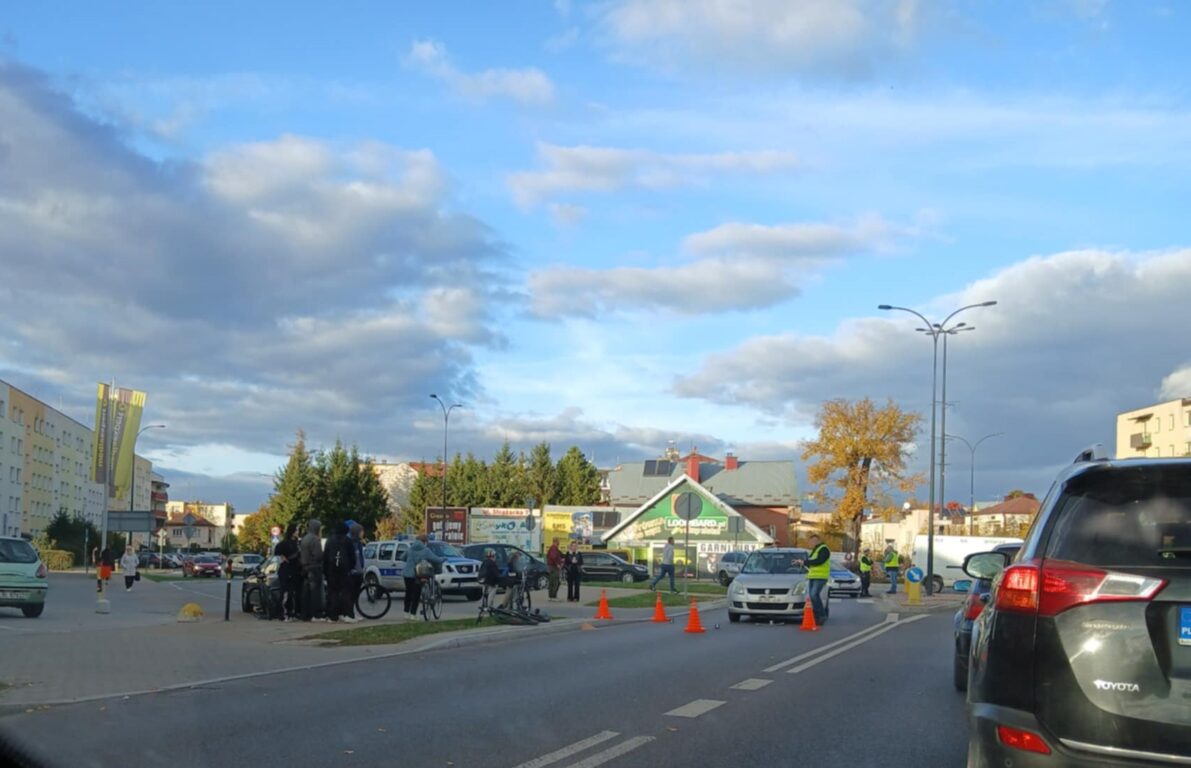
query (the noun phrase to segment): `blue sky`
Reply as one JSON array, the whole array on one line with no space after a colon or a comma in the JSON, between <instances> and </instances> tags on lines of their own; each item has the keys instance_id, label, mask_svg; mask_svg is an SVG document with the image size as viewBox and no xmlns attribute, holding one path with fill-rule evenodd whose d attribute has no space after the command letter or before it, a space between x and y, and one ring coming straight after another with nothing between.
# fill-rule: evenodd
<instances>
[{"instance_id":1,"label":"blue sky","mask_svg":"<svg viewBox=\"0 0 1191 768\"><path fill-rule=\"evenodd\" d=\"M316 446L340 439L387 459L434 459L441 449L441 415L426 395L437 391L469 406L452 423L452 447L490 457L498 443L579 445L602 465L656 455L668 443L749 458L796 458L819 402L830 397L891 397L917 411L929 408L929 347L908 316L883 316L876 304L897 303L939 316L971 300L1001 303L967 319L978 328L952 345L949 424L967 438L1006 431L982 447L978 495L995 496L1017 486L1042 492L1055 467L1088 441L1111 441L1114 412L1191 393L1191 356L1180 330L1191 318L1182 289L1191 273L1186 211L1191 150L1187 40L1191 11L1180 3L1078 0L1031 3L787 0L352 5L348 11L307 4L159 4L11 6L0 21L0 243L13 279L0 309L0 376L88 420L94 381L112 379L149 391L149 418L170 423L141 446L193 496L224 497L251 509L265 497L267 480L300 427ZM966 485L966 456L948 481Z\"/></svg>"}]
</instances>

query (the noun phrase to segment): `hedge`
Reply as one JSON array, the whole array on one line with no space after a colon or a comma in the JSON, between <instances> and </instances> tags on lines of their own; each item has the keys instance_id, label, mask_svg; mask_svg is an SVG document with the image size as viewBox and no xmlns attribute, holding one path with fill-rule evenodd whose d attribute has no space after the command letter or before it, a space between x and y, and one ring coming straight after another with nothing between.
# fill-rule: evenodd
<instances>
[{"instance_id":1,"label":"hedge","mask_svg":"<svg viewBox=\"0 0 1191 768\"><path fill-rule=\"evenodd\" d=\"M69 570L73 565L74 553L63 550L46 550L42 555L42 559L48 569L54 571Z\"/></svg>"}]
</instances>

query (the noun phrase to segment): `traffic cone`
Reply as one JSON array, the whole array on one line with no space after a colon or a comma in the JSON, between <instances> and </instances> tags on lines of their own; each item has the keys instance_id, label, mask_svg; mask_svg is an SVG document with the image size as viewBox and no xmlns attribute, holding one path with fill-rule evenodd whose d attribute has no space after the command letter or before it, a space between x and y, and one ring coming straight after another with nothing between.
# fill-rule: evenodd
<instances>
[{"instance_id":1,"label":"traffic cone","mask_svg":"<svg viewBox=\"0 0 1191 768\"><path fill-rule=\"evenodd\" d=\"M594 618L598 620L612 620L613 618L608 605L606 594L606 590L602 589L597 612Z\"/></svg>"},{"instance_id":2,"label":"traffic cone","mask_svg":"<svg viewBox=\"0 0 1191 768\"><path fill-rule=\"evenodd\" d=\"M702 627L697 607L697 601L692 597L691 604L691 608L688 619L688 624L684 631L687 633L704 633L705 629Z\"/></svg>"},{"instance_id":3,"label":"traffic cone","mask_svg":"<svg viewBox=\"0 0 1191 768\"><path fill-rule=\"evenodd\" d=\"M816 632L820 629L815 620L812 603L809 599L805 602L802 623L800 629L802 631Z\"/></svg>"},{"instance_id":4,"label":"traffic cone","mask_svg":"<svg viewBox=\"0 0 1191 768\"><path fill-rule=\"evenodd\" d=\"M655 612L652 621L654 623L667 623L671 620L665 614L661 592L656 594Z\"/></svg>"}]
</instances>

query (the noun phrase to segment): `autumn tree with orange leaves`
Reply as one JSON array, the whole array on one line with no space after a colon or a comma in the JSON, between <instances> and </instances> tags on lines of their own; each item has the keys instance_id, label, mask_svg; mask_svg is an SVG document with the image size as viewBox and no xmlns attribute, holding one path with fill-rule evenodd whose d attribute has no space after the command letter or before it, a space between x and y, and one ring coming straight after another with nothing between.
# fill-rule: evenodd
<instances>
[{"instance_id":1,"label":"autumn tree with orange leaves","mask_svg":"<svg viewBox=\"0 0 1191 768\"><path fill-rule=\"evenodd\" d=\"M852 537L853 556L859 550L863 510L870 507L877 516L894 511L893 492L910 493L921 480L921 476L906 476L907 449L914 443L922 417L918 414L904 411L890 399L884 407L878 407L869 397L855 402L839 399L824 402L816 416L817 438L806 442L801 457L803 461L814 461L807 467L807 478L828 505L835 504L834 515Z\"/></svg>"}]
</instances>

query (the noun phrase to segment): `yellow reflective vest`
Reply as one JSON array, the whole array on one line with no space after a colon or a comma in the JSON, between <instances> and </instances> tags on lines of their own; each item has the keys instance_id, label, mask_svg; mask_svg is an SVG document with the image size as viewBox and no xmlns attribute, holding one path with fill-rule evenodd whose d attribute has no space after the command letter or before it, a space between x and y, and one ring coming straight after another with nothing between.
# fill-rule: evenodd
<instances>
[{"instance_id":1,"label":"yellow reflective vest","mask_svg":"<svg viewBox=\"0 0 1191 768\"><path fill-rule=\"evenodd\" d=\"M900 559L896 550L891 550L884 560L884 568L898 568L900 564Z\"/></svg>"},{"instance_id":2,"label":"yellow reflective vest","mask_svg":"<svg viewBox=\"0 0 1191 768\"><path fill-rule=\"evenodd\" d=\"M862 573L866 573L871 572L873 563L871 559L866 555L862 555L859 562L859 571Z\"/></svg>"},{"instance_id":3,"label":"yellow reflective vest","mask_svg":"<svg viewBox=\"0 0 1191 768\"><path fill-rule=\"evenodd\" d=\"M816 565L811 565L808 569L807 578L827 580L830 578L830 565L829 550L825 544L820 543L810 554L810 558L814 559L820 554L820 550L828 554L828 558L821 563Z\"/></svg>"}]
</instances>

